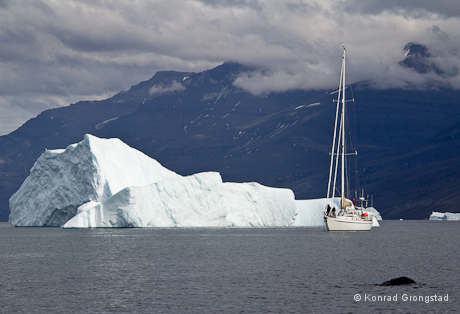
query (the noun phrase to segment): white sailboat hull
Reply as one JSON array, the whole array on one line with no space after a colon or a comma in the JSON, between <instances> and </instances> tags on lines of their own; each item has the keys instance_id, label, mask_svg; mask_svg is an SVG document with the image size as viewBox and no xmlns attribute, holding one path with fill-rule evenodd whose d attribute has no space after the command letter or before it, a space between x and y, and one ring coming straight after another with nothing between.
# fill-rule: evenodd
<instances>
[{"instance_id":1,"label":"white sailboat hull","mask_svg":"<svg viewBox=\"0 0 460 314\"><path fill-rule=\"evenodd\" d=\"M331 217L327 216L326 221L328 231L367 231L371 230L372 226L372 220L368 220L356 219L356 217L345 216Z\"/></svg>"}]
</instances>

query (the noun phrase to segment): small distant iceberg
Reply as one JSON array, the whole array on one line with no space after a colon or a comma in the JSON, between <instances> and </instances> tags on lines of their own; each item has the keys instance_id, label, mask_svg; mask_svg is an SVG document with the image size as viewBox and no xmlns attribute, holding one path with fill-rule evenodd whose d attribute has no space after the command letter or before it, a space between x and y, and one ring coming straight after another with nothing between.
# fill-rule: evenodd
<instances>
[{"instance_id":1,"label":"small distant iceberg","mask_svg":"<svg viewBox=\"0 0 460 314\"><path fill-rule=\"evenodd\" d=\"M460 221L460 213L441 212L432 212L432 213L429 218L429 220L436 221Z\"/></svg>"},{"instance_id":2,"label":"small distant iceberg","mask_svg":"<svg viewBox=\"0 0 460 314\"><path fill-rule=\"evenodd\" d=\"M28 176L16 193L10 199L10 213L9 222L15 226L55 226L68 228L119 227L305 227L322 226L326 199L304 200L296 200L292 189L268 187L255 182L243 183L223 182L219 172L205 172L186 176L182 176L164 167L157 161L117 139L103 139L87 134L81 142L70 145L65 149L47 150L37 159ZM377 210L371 209L367 211L373 215L376 221L381 218ZM339 197L335 200L339 207Z\"/></svg>"}]
</instances>

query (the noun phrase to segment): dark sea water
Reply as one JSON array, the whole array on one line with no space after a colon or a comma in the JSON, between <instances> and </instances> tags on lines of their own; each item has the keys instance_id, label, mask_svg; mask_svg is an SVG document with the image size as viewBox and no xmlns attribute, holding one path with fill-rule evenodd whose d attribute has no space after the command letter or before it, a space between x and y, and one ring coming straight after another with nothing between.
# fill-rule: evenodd
<instances>
[{"instance_id":1,"label":"dark sea water","mask_svg":"<svg viewBox=\"0 0 460 314\"><path fill-rule=\"evenodd\" d=\"M460 312L460 222L400 221L385 221L382 226L369 232L351 233L328 233L319 228L273 229L104 229L14 228L5 223L0 223L0 313L350 313L400 312L405 313ZM416 281L417 285L400 287L382 287L374 285L398 276L408 276ZM448 301L427 303L401 300L406 295L424 297L448 294ZM379 301L372 298L385 295L397 297L398 301ZM354 294L361 295L361 302L354 301Z\"/></svg>"}]
</instances>

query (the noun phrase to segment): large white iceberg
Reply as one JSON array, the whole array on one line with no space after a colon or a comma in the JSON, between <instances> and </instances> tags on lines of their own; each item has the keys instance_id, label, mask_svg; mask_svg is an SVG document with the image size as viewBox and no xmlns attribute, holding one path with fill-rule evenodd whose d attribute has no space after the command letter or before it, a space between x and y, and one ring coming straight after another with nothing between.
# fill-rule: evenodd
<instances>
[{"instance_id":1,"label":"large white iceberg","mask_svg":"<svg viewBox=\"0 0 460 314\"><path fill-rule=\"evenodd\" d=\"M432 212L432 213L429 218L429 220L444 221L448 220L451 221L460 221L460 213L441 212Z\"/></svg>"},{"instance_id":2,"label":"large white iceberg","mask_svg":"<svg viewBox=\"0 0 460 314\"><path fill-rule=\"evenodd\" d=\"M65 149L47 150L38 158L27 177L17 192L13 194L9 201L10 207L10 223L16 226L60 226L75 215L79 206L90 201L101 202L128 186L143 186L167 178L177 178L181 176L164 167L155 160L137 150L130 147L118 139L102 139L86 134L81 142L69 146Z\"/></svg>"},{"instance_id":3,"label":"large white iceberg","mask_svg":"<svg viewBox=\"0 0 460 314\"><path fill-rule=\"evenodd\" d=\"M167 169L153 159L121 142L117 139L102 139L86 134L81 142L69 146L64 150L47 150L38 158L29 175L16 193L10 199L10 223L16 226L62 226L66 228L109 227L257 227L322 226L326 199L308 200L295 200L294 193L289 189L267 187L256 183L237 183L223 182L218 172L206 172L183 177Z\"/></svg>"},{"instance_id":4,"label":"large white iceberg","mask_svg":"<svg viewBox=\"0 0 460 314\"><path fill-rule=\"evenodd\" d=\"M223 183L219 174L215 172L207 172L174 179L167 179L147 186L126 188L105 201L100 203L91 203L80 208L76 216L69 220L63 227L199 227L203 226L222 227L236 226L243 227L288 226L292 223L292 218L295 214L296 207L293 192L288 189L269 188L256 183Z\"/></svg>"}]
</instances>

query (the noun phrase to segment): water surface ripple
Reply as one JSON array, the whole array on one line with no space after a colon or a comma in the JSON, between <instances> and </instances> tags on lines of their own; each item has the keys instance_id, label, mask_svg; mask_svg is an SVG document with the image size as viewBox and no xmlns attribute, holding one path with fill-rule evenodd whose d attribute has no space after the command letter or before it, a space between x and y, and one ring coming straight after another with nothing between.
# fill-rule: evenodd
<instances>
[{"instance_id":1,"label":"water surface ripple","mask_svg":"<svg viewBox=\"0 0 460 314\"><path fill-rule=\"evenodd\" d=\"M460 245L460 222L385 221L382 227L369 232L347 233L328 233L319 228L221 229L97 229L15 228L0 222L0 313L343 313L396 312L408 313L455 312L460 311ZM440 303L405 302L400 299L403 294L426 296L449 293L449 301ZM398 276L408 276L416 281L417 285L401 287L381 287L376 284ZM398 294L398 302L364 301L364 294L372 296ZM362 296L361 302L353 301L354 294Z\"/></svg>"}]
</instances>

